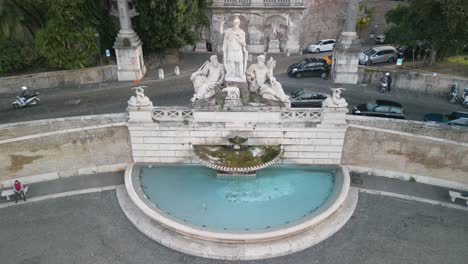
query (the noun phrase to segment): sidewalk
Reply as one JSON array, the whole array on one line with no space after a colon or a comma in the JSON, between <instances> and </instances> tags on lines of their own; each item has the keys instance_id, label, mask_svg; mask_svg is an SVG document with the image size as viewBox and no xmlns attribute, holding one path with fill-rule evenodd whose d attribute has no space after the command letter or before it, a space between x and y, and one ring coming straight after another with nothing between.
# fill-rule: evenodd
<instances>
[{"instance_id":1,"label":"sidewalk","mask_svg":"<svg viewBox=\"0 0 468 264\"><path fill-rule=\"evenodd\" d=\"M411 182L383 177L369 175L365 174L351 173L351 186L362 189L395 194L402 196L409 196L417 198L412 200L418 201L426 199L438 203L450 204L459 209L468 209L466 202L459 199L452 203L448 194L449 189L415 182ZM27 196L29 198L80 190L119 185L124 183L124 172L114 172L110 173L105 173L81 176L76 176L68 178L37 183L28 185L29 189ZM0 205L8 203L14 203L14 198L8 202L3 196L0 200ZM24 203L21 199L18 204Z\"/></svg>"}]
</instances>

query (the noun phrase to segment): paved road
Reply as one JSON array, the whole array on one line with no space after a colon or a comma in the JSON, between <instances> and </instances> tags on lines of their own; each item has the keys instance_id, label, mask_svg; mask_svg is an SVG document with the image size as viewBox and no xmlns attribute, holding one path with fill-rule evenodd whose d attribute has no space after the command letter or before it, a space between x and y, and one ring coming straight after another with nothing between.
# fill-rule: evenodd
<instances>
[{"instance_id":1,"label":"paved road","mask_svg":"<svg viewBox=\"0 0 468 264\"><path fill-rule=\"evenodd\" d=\"M120 208L114 190L106 192L72 196L0 209L0 236L3 242L0 248L0 259L3 264L16 263L33 264L93 263L131 264L148 263L170 264L225 263L310 263L338 263L361 264L412 263L416 264L465 263L468 256L468 226L467 222L468 212L377 195L360 194L357 209L349 222L333 236L312 248L288 256L265 260L244 262L232 261L217 261L190 256L167 248L149 239L137 230L125 217Z\"/></svg>"},{"instance_id":2,"label":"paved road","mask_svg":"<svg viewBox=\"0 0 468 264\"><path fill-rule=\"evenodd\" d=\"M16 94L1 94L0 99L0 123L8 123L51 118L124 112L126 107L126 102L132 93L130 88L136 85L129 82L113 82L96 85L91 85L79 87L66 87L41 90L41 104L37 106L15 110L11 108L11 104ZM409 119L420 120L425 113L432 112L446 112L458 110L463 110L462 106L448 104L444 99L435 97L399 91L393 91L388 94L382 95L378 92L376 87L364 87L356 85L347 85L343 96L349 101L350 106L380 98L390 99L398 101L404 105ZM154 74L149 73L147 78L140 84L148 86L146 93L155 105L166 106L189 106L189 101L193 92L192 84L189 80L190 73L196 69L205 58L201 56L190 59L184 67L181 66L182 75L177 77L173 76L163 80L155 80ZM310 78L296 79L288 77L285 72L287 65L293 61L302 57L279 57L277 69L277 79L281 82L286 93L298 88L309 88L314 91L329 93L329 87L337 87L331 80L322 80L318 78Z\"/></svg>"}]
</instances>

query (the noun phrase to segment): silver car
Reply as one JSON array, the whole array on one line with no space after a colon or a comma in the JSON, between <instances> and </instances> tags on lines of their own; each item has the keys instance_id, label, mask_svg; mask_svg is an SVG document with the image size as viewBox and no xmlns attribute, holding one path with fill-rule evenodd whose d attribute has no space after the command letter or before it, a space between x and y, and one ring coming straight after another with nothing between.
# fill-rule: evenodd
<instances>
[{"instance_id":1,"label":"silver car","mask_svg":"<svg viewBox=\"0 0 468 264\"><path fill-rule=\"evenodd\" d=\"M378 46L380 47L375 47L363 52L359 54L359 64L369 65L375 63L380 63L387 62L391 63L395 61L398 57L398 54L395 48L390 46Z\"/></svg>"}]
</instances>

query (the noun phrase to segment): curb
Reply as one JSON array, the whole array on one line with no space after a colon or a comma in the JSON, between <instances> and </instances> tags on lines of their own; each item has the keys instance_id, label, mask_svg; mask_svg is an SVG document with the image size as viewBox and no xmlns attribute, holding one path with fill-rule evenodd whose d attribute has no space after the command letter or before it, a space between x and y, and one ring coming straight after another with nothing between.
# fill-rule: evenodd
<instances>
[{"instance_id":1,"label":"curb","mask_svg":"<svg viewBox=\"0 0 468 264\"><path fill-rule=\"evenodd\" d=\"M22 177L0 181L0 186L7 187L12 187L15 180L19 180L24 184L29 184L65 178L76 176L80 176L94 174L112 172L126 171L127 163L119 163L121 164L100 165L100 166L80 168L79 169L69 170L57 172L48 173Z\"/></svg>"},{"instance_id":2,"label":"curb","mask_svg":"<svg viewBox=\"0 0 468 264\"><path fill-rule=\"evenodd\" d=\"M432 177L419 175L400 172L388 170L365 167L350 165L341 165L347 167L350 172L362 173L366 173L373 176L382 177L392 178L401 180L408 181L412 178L417 182L420 183L442 187L450 189L455 189L459 190L468 191L468 184L442 179L434 178Z\"/></svg>"}]
</instances>

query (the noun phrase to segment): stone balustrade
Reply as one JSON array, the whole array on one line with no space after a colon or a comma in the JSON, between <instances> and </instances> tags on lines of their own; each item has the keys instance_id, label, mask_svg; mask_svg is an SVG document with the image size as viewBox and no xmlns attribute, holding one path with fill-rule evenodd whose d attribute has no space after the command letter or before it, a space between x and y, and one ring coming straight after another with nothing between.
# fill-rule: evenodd
<instances>
[{"instance_id":1,"label":"stone balustrade","mask_svg":"<svg viewBox=\"0 0 468 264\"><path fill-rule=\"evenodd\" d=\"M245 119L270 122L274 121L291 122L305 122L320 123L322 119L322 108L308 108L286 109L280 109L276 110L265 107L264 111L246 112L227 112L212 110L214 111L206 110L192 110L192 108L186 107L154 107L152 115L154 121L185 121L183 120L191 121L197 116L199 120L208 121L219 121L222 119L226 120L239 119Z\"/></svg>"},{"instance_id":2,"label":"stone balustrade","mask_svg":"<svg viewBox=\"0 0 468 264\"><path fill-rule=\"evenodd\" d=\"M212 7L217 7L221 6L226 7L286 7L284 6L290 7L299 6L303 7L304 5L304 0L214 0L212 3Z\"/></svg>"}]
</instances>

